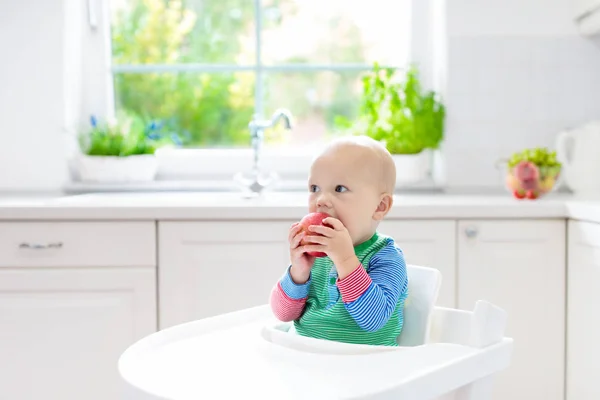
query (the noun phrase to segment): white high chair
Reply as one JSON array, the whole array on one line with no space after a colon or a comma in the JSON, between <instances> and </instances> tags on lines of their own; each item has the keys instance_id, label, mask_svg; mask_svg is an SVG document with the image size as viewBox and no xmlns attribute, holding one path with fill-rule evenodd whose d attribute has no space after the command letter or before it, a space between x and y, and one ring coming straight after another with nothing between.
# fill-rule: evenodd
<instances>
[{"instance_id":1,"label":"white high chair","mask_svg":"<svg viewBox=\"0 0 600 400\"><path fill-rule=\"evenodd\" d=\"M493 375L509 366L513 339L503 337L507 317L503 310L485 301L478 301L473 312L434 306L441 281L441 274L435 269L408 265L409 293L405 308L405 325L398 341L399 347L356 345L308 338L287 332L292 323L281 323L273 318L269 304L183 324L154 333L129 347L121 356L118 367L124 382L124 400L243 399L309 399L430 400L491 400Z\"/></svg>"}]
</instances>

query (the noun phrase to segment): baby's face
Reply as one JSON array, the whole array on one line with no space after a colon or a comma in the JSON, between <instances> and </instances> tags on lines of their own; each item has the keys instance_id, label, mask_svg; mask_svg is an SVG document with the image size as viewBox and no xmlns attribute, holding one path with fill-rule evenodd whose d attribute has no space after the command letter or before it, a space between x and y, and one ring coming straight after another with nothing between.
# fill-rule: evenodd
<instances>
[{"instance_id":1,"label":"baby's face","mask_svg":"<svg viewBox=\"0 0 600 400\"><path fill-rule=\"evenodd\" d=\"M376 171L359 149L349 148L341 148L327 153L316 159L311 168L309 180L309 212L324 212L340 220L348 230L355 245L370 238L372 234L375 220L374 216L381 199L380 187Z\"/></svg>"}]
</instances>

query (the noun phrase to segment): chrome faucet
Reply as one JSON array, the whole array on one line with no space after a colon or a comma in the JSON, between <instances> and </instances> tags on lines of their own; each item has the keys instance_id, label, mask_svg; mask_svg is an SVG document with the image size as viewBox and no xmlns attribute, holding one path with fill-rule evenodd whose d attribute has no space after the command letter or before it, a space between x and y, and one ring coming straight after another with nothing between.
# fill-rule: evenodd
<instances>
[{"instance_id":1,"label":"chrome faucet","mask_svg":"<svg viewBox=\"0 0 600 400\"><path fill-rule=\"evenodd\" d=\"M277 124L283 118L284 127L289 130L292 128L291 118L291 113L285 109L277 109L270 120L257 120L255 115L248 125L251 134L251 138L254 158L253 161L253 171L259 171L260 153L264 136L264 130Z\"/></svg>"},{"instance_id":2,"label":"chrome faucet","mask_svg":"<svg viewBox=\"0 0 600 400\"><path fill-rule=\"evenodd\" d=\"M282 119L284 126L287 130L292 130L292 116L290 111L286 109L281 108L276 110L270 119L265 120L257 119L256 114L248 125L250 132L253 155L253 165L249 177L245 176L241 173L236 176L236 180L240 182L249 192L249 197L255 197L264 191L276 178L275 174L271 173L266 176L261 173L260 168L260 158L262 146L264 138L264 130L274 126Z\"/></svg>"}]
</instances>

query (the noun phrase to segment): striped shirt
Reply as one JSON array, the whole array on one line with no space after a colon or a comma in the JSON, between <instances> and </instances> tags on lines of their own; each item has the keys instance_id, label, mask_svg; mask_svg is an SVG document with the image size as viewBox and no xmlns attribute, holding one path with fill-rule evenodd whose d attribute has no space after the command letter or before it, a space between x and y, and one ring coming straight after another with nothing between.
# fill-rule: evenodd
<instances>
[{"instance_id":1,"label":"striped shirt","mask_svg":"<svg viewBox=\"0 0 600 400\"><path fill-rule=\"evenodd\" d=\"M274 314L280 321L294 321L295 330L300 335L349 343L379 345L397 346L397 340L403 325L403 310L408 288L408 279L403 254L392 238L375 232L372 238L356 246L354 251L361 263L352 273L342 280L338 279L336 269L329 257L316 258L308 281L304 284L295 284L291 278L289 268L272 290L270 302Z\"/></svg>"}]
</instances>

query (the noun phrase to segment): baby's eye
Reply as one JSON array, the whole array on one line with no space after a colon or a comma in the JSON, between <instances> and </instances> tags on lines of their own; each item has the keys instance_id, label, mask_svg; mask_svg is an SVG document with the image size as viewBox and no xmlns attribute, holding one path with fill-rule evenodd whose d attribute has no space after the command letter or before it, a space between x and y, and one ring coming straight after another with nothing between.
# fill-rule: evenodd
<instances>
[{"instance_id":1,"label":"baby's eye","mask_svg":"<svg viewBox=\"0 0 600 400\"><path fill-rule=\"evenodd\" d=\"M340 193L348 190L345 186L341 185L337 185L335 189L336 192L340 192Z\"/></svg>"},{"instance_id":2,"label":"baby's eye","mask_svg":"<svg viewBox=\"0 0 600 400\"><path fill-rule=\"evenodd\" d=\"M318 190L318 186L316 185L310 185L309 191L312 192L317 192Z\"/></svg>"}]
</instances>

